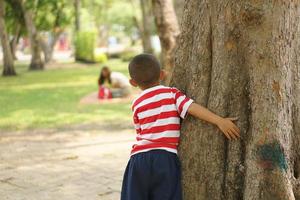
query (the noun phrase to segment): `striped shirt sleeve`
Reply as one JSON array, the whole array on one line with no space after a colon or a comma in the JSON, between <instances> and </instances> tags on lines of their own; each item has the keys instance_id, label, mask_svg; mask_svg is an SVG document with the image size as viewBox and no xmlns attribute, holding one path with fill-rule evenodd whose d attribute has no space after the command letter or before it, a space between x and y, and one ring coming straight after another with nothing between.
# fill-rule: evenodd
<instances>
[{"instance_id":1,"label":"striped shirt sleeve","mask_svg":"<svg viewBox=\"0 0 300 200\"><path fill-rule=\"evenodd\" d=\"M184 119L186 117L187 113L187 111L190 106L193 102L193 100L187 97L187 96L177 89L175 89L175 102L177 110L181 118Z\"/></svg>"}]
</instances>

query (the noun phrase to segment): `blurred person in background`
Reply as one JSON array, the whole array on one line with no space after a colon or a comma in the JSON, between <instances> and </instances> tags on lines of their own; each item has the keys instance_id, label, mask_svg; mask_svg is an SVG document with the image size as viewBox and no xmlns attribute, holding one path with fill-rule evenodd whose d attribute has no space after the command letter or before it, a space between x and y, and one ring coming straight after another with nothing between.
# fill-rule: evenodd
<instances>
[{"instance_id":1,"label":"blurred person in background","mask_svg":"<svg viewBox=\"0 0 300 200\"><path fill-rule=\"evenodd\" d=\"M103 66L100 72L100 74L98 80L99 91L98 92L98 99L106 99L115 98L126 97L131 94L129 93L131 92L129 80L126 76L119 72L112 72L108 66Z\"/></svg>"}]
</instances>

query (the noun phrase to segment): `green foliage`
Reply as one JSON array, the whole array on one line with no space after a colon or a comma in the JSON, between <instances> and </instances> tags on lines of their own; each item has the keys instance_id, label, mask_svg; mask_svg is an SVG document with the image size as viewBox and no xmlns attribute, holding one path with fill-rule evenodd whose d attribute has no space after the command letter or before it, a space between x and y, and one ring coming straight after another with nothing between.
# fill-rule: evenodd
<instances>
[{"instance_id":1,"label":"green foliage","mask_svg":"<svg viewBox=\"0 0 300 200\"><path fill-rule=\"evenodd\" d=\"M36 11L35 22L39 30L46 31L50 31L58 27L62 29L71 24L73 19L74 14L73 11L73 6L70 2L69 0L42 0L44 1L39 0L36 6Z\"/></svg>"},{"instance_id":2,"label":"green foliage","mask_svg":"<svg viewBox=\"0 0 300 200\"><path fill-rule=\"evenodd\" d=\"M108 58L106 54L100 51L97 51L97 48L94 52L94 58L95 62L103 63L107 62Z\"/></svg>"},{"instance_id":3,"label":"green foliage","mask_svg":"<svg viewBox=\"0 0 300 200\"><path fill-rule=\"evenodd\" d=\"M28 9L32 11L34 15L34 22L39 32L40 31L54 31L58 28L63 29L72 24L74 16L73 11L73 5L71 1L67 0L26 0L25 5L26 9ZM17 25L21 26L21 34L25 35L27 31L26 30L25 22L22 10L20 5L20 1L16 0L6 0L7 5L6 8L6 14L5 18L9 33L15 34Z\"/></svg>"},{"instance_id":4,"label":"green foliage","mask_svg":"<svg viewBox=\"0 0 300 200\"><path fill-rule=\"evenodd\" d=\"M94 1L84 0L83 3L84 9L88 10L93 16L94 21L97 27L103 26L108 27L108 29L112 35L117 35L121 32L130 35L137 29L135 21L135 17L138 19L141 13L140 11L139 0L126 0L122 1L112 0L92 0ZM82 23L90 23L90 19L85 16L86 19L89 19L89 21L85 21Z\"/></svg>"},{"instance_id":5,"label":"green foliage","mask_svg":"<svg viewBox=\"0 0 300 200\"><path fill-rule=\"evenodd\" d=\"M129 49L127 51L126 49L123 53L122 51L121 57L122 61L127 62L133 59L133 57L137 55L139 53L133 50Z\"/></svg>"},{"instance_id":6,"label":"green foliage","mask_svg":"<svg viewBox=\"0 0 300 200\"><path fill-rule=\"evenodd\" d=\"M16 30L20 28L20 31L21 35L25 35L27 31L26 30L25 22L22 11L20 10L22 10L20 6L16 0L5 0L5 22L8 33L13 35L18 31Z\"/></svg>"},{"instance_id":7,"label":"green foliage","mask_svg":"<svg viewBox=\"0 0 300 200\"><path fill-rule=\"evenodd\" d=\"M126 33L130 34L136 27L136 25L134 19L135 15L135 11L131 4L125 1L122 1L112 5L114 6L112 6L107 12L107 22L110 24L119 25ZM115 30L113 26L113 31L119 32L118 26Z\"/></svg>"},{"instance_id":8,"label":"green foliage","mask_svg":"<svg viewBox=\"0 0 300 200\"><path fill-rule=\"evenodd\" d=\"M94 31L80 31L82 32L78 32L75 37L75 56L76 60L89 61L91 62L94 61L94 51L96 47L96 37L97 33Z\"/></svg>"},{"instance_id":9,"label":"green foliage","mask_svg":"<svg viewBox=\"0 0 300 200\"><path fill-rule=\"evenodd\" d=\"M107 58L105 54L98 53L96 50L96 46L97 32L95 31L81 31L77 33L75 39L75 54L76 60L88 62L104 62L108 59Z\"/></svg>"},{"instance_id":10,"label":"green foliage","mask_svg":"<svg viewBox=\"0 0 300 200\"><path fill-rule=\"evenodd\" d=\"M107 104L95 105L83 105L79 104L80 99L92 92L96 92L98 88L97 81L101 66L99 64L73 68L68 67L56 69L46 70L42 72L33 72L27 70L27 66L18 64L16 67L19 76L10 78L0 78L0 105L5 105L0 107L0 130L9 129L9 130L22 129L45 128L53 128L76 124L93 123L103 123L115 121L127 122L131 120L130 103ZM109 60L106 65L110 66L113 71L117 71L124 73L128 76L127 68L127 64L118 60Z\"/></svg>"}]
</instances>

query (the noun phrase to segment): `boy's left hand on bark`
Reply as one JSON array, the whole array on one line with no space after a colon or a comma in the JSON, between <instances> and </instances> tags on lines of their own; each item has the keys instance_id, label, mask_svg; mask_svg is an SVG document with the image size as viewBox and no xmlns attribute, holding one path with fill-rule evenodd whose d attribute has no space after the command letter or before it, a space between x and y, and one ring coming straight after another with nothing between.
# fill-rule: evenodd
<instances>
[{"instance_id":1,"label":"boy's left hand on bark","mask_svg":"<svg viewBox=\"0 0 300 200\"><path fill-rule=\"evenodd\" d=\"M238 127L232 122L235 121L239 118L220 118L216 124L218 127L224 134L228 139L238 139L240 136L240 131Z\"/></svg>"}]
</instances>

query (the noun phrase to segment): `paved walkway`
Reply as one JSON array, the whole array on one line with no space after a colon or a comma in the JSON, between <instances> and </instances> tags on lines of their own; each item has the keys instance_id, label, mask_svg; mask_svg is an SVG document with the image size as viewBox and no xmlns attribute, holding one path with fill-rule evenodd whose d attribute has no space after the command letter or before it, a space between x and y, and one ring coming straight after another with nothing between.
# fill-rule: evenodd
<instances>
[{"instance_id":1,"label":"paved walkway","mask_svg":"<svg viewBox=\"0 0 300 200\"><path fill-rule=\"evenodd\" d=\"M129 127L121 127L111 130L113 126L103 128L99 127L95 130L85 129L80 130L76 129L72 130L50 131L52 130L29 132L0 133L0 200L80 200L118 200L120 195L120 191L122 176L128 160L134 134Z\"/></svg>"}]
</instances>

